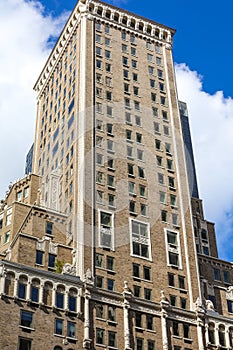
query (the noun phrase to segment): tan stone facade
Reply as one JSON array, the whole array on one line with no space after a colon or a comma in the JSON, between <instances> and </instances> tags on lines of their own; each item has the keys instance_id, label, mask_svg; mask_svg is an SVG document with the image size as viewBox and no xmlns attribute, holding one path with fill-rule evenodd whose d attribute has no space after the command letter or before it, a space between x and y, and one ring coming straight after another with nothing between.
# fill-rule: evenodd
<instances>
[{"instance_id":1,"label":"tan stone facade","mask_svg":"<svg viewBox=\"0 0 233 350\"><path fill-rule=\"evenodd\" d=\"M1 349L34 350L44 347L56 350L93 349L177 350L232 349L232 322L233 305L231 264L218 260L214 225L204 219L201 200L190 198L187 170L172 56L173 29L95 0L83 1L76 5L35 86L38 97L38 107L33 164L34 173L15 183L3 202L0 213L1 226L0 267ZM7 313L10 321L2 328Z\"/></svg>"}]
</instances>

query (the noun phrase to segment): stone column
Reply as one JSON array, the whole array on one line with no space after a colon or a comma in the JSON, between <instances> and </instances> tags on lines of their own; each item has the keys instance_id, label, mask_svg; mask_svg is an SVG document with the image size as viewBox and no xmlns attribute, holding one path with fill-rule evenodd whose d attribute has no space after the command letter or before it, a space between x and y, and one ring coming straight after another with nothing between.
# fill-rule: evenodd
<instances>
[{"instance_id":1,"label":"stone column","mask_svg":"<svg viewBox=\"0 0 233 350\"><path fill-rule=\"evenodd\" d=\"M219 338L219 326L217 323L215 326L215 338L217 349L220 345Z\"/></svg>"},{"instance_id":2,"label":"stone column","mask_svg":"<svg viewBox=\"0 0 233 350\"><path fill-rule=\"evenodd\" d=\"M203 335L202 331L203 325L203 323L200 317L198 317L197 320L197 332L198 338L199 350L204 350Z\"/></svg>"},{"instance_id":3,"label":"stone column","mask_svg":"<svg viewBox=\"0 0 233 350\"><path fill-rule=\"evenodd\" d=\"M124 332L125 346L124 350L131 350L130 343L130 335L129 318L129 314L130 304L129 300L132 296L132 294L129 289L128 287L128 283L126 280L124 283L124 289L123 293L124 301L123 311L124 315Z\"/></svg>"},{"instance_id":4,"label":"stone column","mask_svg":"<svg viewBox=\"0 0 233 350\"><path fill-rule=\"evenodd\" d=\"M43 305L43 298L44 286L44 282L41 282L39 292L39 305Z\"/></svg>"},{"instance_id":5,"label":"stone column","mask_svg":"<svg viewBox=\"0 0 233 350\"><path fill-rule=\"evenodd\" d=\"M209 338L209 330L208 332L209 328L209 326L207 323L205 326L205 334L206 344L208 345L210 341Z\"/></svg>"},{"instance_id":6,"label":"stone column","mask_svg":"<svg viewBox=\"0 0 233 350\"><path fill-rule=\"evenodd\" d=\"M18 276L15 276L14 287L14 293L13 297L17 299L18 297Z\"/></svg>"},{"instance_id":7,"label":"stone column","mask_svg":"<svg viewBox=\"0 0 233 350\"><path fill-rule=\"evenodd\" d=\"M225 338L226 344L226 348L229 349L231 348L230 341L230 337L229 326L225 331Z\"/></svg>"},{"instance_id":8,"label":"stone column","mask_svg":"<svg viewBox=\"0 0 233 350\"><path fill-rule=\"evenodd\" d=\"M52 307L56 307L56 288L57 290L56 286L53 286L52 293Z\"/></svg>"},{"instance_id":9,"label":"stone column","mask_svg":"<svg viewBox=\"0 0 233 350\"><path fill-rule=\"evenodd\" d=\"M30 299L31 284L31 280L29 280L27 281L26 292L26 301L30 301L31 297Z\"/></svg>"},{"instance_id":10,"label":"stone column","mask_svg":"<svg viewBox=\"0 0 233 350\"><path fill-rule=\"evenodd\" d=\"M2 294L3 296L5 289L5 285L6 273L5 269L3 265L0 265L0 298Z\"/></svg>"},{"instance_id":11,"label":"stone column","mask_svg":"<svg viewBox=\"0 0 233 350\"><path fill-rule=\"evenodd\" d=\"M70 290L66 289L64 295L64 308L67 312L69 309L69 291Z\"/></svg>"},{"instance_id":12,"label":"stone column","mask_svg":"<svg viewBox=\"0 0 233 350\"><path fill-rule=\"evenodd\" d=\"M90 349L91 342L90 335L90 301L91 295L90 291L86 288L84 296L84 333L83 348L86 349Z\"/></svg>"},{"instance_id":13,"label":"stone column","mask_svg":"<svg viewBox=\"0 0 233 350\"><path fill-rule=\"evenodd\" d=\"M167 313L166 308L169 307L169 303L166 299L163 291L161 291L161 303L160 301L161 309L161 320L162 332L162 336L163 350L169 350L168 336L167 331L167 320L166 322L167 317Z\"/></svg>"}]
</instances>

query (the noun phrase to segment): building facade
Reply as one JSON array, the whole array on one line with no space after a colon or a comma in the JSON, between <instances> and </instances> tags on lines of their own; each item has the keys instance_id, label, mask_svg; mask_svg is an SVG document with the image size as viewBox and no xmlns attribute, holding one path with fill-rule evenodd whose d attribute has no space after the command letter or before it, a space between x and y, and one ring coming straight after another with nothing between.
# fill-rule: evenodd
<instances>
[{"instance_id":1,"label":"building facade","mask_svg":"<svg viewBox=\"0 0 233 350\"><path fill-rule=\"evenodd\" d=\"M82 0L77 3L62 32L35 85L37 96L37 120L31 167L32 173L14 184L2 202L0 214L0 259L1 349L34 350L44 346L55 350L94 349L154 350L231 349L233 332L232 305L232 277L231 264L218 259L214 225L204 219L202 204L199 198L191 140L185 104L178 101L172 54L173 29L102 2L94 0ZM3 324L7 314L9 323Z\"/></svg>"}]
</instances>

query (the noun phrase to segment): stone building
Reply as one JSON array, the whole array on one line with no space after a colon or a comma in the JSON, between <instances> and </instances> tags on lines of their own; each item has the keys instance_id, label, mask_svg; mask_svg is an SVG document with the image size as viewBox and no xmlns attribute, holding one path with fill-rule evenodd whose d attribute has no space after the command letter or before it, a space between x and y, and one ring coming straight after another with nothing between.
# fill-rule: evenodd
<instances>
[{"instance_id":1,"label":"stone building","mask_svg":"<svg viewBox=\"0 0 233 350\"><path fill-rule=\"evenodd\" d=\"M232 313L232 277L231 264L218 259L214 225L204 219L202 203L199 198L187 116L184 104L178 101L172 54L173 29L97 0L83 0L78 2L70 16L35 85L37 96L37 118L31 172L13 185L1 203L0 214L0 345L0 349L36 350L42 347L55 350L94 349L155 350L232 349L233 324ZM187 149L191 158L192 169L187 160Z\"/></svg>"}]
</instances>

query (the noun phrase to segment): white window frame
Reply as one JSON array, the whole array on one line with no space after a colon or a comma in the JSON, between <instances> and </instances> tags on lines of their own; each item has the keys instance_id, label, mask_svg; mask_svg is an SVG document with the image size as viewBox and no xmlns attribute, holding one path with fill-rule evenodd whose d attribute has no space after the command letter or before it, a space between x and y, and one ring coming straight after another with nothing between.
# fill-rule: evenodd
<instances>
[{"instance_id":1,"label":"white window frame","mask_svg":"<svg viewBox=\"0 0 233 350\"><path fill-rule=\"evenodd\" d=\"M151 242L150 223L143 221L137 220L130 218L129 221L130 242L130 255L136 257L143 259L143 260L152 261ZM148 236L147 238L142 237L140 242L140 237L138 243L141 244L139 243L143 243L143 239L147 241L146 244L147 246L148 244L148 253L149 257L148 258L140 255L135 255L133 252L133 244L134 240L136 243L137 239L133 239L132 227L132 223L135 222L139 224L147 225L148 231Z\"/></svg>"},{"instance_id":2,"label":"white window frame","mask_svg":"<svg viewBox=\"0 0 233 350\"><path fill-rule=\"evenodd\" d=\"M104 248L109 249L113 251L115 250L115 244L114 227L114 213L113 213L110 211L99 209L98 210L98 221L99 239L99 246L100 248ZM111 226L109 230L111 237L111 242L110 246L109 246L102 244L101 239L101 233L104 234L110 234L108 233L107 232L108 228L101 227L101 213L103 213L110 214L112 217L111 222Z\"/></svg>"},{"instance_id":3,"label":"white window frame","mask_svg":"<svg viewBox=\"0 0 233 350\"><path fill-rule=\"evenodd\" d=\"M182 269L182 261L180 243L180 235L179 231L169 229L165 228L164 230L165 234L166 249L167 259L167 265L170 266L180 269ZM177 234L177 243L176 247L171 244L168 243L167 235L169 231L170 232ZM169 263L169 252L173 253L178 255L178 265L174 265Z\"/></svg>"}]
</instances>

